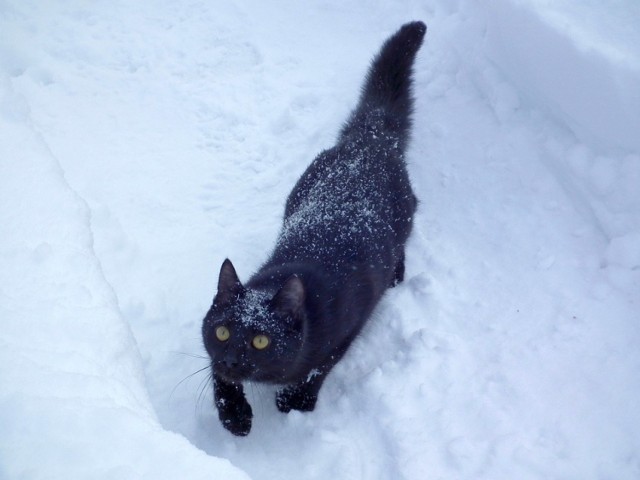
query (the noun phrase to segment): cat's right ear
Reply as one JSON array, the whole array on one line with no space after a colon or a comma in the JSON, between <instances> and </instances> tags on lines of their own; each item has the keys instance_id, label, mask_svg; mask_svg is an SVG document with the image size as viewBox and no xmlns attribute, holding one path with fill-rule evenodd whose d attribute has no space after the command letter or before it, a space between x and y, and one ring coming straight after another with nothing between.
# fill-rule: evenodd
<instances>
[{"instance_id":1,"label":"cat's right ear","mask_svg":"<svg viewBox=\"0 0 640 480\"><path fill-rule=\"evenodd\" d=\"M230 303L238 297L242 293L244 288L241 284L233 265L229 259L225 259L222 265L219 276L217 293L214 302L220 305L226 305Z\"/></svg>"},{"instance_id":2,"label":"cat's right ear","mask_svg":"<svg viewBox=\"0 0 640 480\"><path fill-rule=\"evenodd\" d=\"M304 305L306 295L304 285L301 279L296 275L291 275L274 297L272 302L276 310L282 314L287 315L291 315L297 317Z\"/></svg>"}]
</instances>

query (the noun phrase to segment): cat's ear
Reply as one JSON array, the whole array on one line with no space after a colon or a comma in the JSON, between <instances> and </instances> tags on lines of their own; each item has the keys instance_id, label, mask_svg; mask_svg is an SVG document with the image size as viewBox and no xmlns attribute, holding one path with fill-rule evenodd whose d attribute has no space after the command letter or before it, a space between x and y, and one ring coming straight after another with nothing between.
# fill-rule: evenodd
<instances>
[{"instance_id":1,"label":"cat's ear","mask_svg":"<svg viewBox=\"0 0 640 480\"><path fill-rule=\"evenodd\" d=\"M235 299L242 293L244 288L241 284L233 265L229 259L225 259L222 265L219 276L218 285L218 289L215 301L217 304L224 305L231 303Z\"/></svg>"},{"instance_id":2,"label":"cat's ear","mask_svg":"<svg viewBox=\"0 0 640 480\"><path fill-rule=\"evenodd\" d=\"M295 316L303 309L306 294L304 285L301 279L296 275L291 275L285 282L281 289L277 292L272 301L274 308L279 312L283 314L290 314Z\"/></svg>"}]
</instances>

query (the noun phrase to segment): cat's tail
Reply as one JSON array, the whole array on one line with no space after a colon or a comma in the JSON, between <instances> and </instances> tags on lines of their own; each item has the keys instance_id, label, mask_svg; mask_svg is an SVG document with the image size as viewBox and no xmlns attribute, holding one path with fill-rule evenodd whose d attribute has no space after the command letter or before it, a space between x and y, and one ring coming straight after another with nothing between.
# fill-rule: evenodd
<instances>
[{"instance_id":1,"label":"cat's tail","mask_svg":"<svg viewBox=\"0 0 640 480\"><path fill-rule=\"evenodd\" d=\"M373 60L363 86L358 106L342 129L341 136L348 137L355 131L384 129L379 134L390 134L404 146L408 138L411 125L411 116L413 108L412 87L412 68L417 53L422 44L427 28L422 21L414 21L404 25L384 43L379 53Z\"/></svg>"}]
</instances>

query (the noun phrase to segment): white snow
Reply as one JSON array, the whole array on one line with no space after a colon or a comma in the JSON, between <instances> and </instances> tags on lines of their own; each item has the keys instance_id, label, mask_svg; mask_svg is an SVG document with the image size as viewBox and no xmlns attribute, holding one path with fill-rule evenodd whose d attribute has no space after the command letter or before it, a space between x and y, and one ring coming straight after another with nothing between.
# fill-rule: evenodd
<instances>
[{"instance_id":1,"label":"white snow","mask_svg":"<svg viewBox=\"0 0 640 480\"><path fill-rule=\"evenodd\" d=\"M240 478L283 479L640 479L640 108L640 9L636 1L458 0L271 2L79 2L11 0L0 5L0 479ZM287 193L317 152L330 145L356 100L369 60L384 40L405 21L422 19L430 26L416 66L415 135L408 157L410 171L421 205L408 250L406 282L388 293L365 331L325 383L314 413L279 413L270 386L252 385L248 389L255 416L250 436L234 438L218 423L206 370L207 363L200 339L200 322L214 294L219 265L229 256L244 280L264 261L275 242Z\"/></svg>"}]
</instances>

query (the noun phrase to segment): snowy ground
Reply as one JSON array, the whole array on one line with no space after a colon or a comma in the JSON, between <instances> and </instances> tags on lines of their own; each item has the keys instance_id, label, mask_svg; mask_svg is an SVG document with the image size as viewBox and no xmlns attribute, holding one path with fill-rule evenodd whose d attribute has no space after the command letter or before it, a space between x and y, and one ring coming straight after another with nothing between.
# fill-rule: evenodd
<instances>
[{"instance_id":1,"label":"snowy ground","mask_svg":"<svg viewBox=\"0 0 640 480\"><path fill-rule=\"evenodd\" d=\"M634 0L584 1L517 0L321 1L153 2L98 1L94 2L1 1L0 5L0 479L250 478L271 479L640 479L640 29L640 7ZM415 138L409 155L410 171L422 203L407 255L407 281L387 295L366 330L324 385L315 413L277 413L269 387L250 388L255 417L249 437L235 438L219 426L204 372L188 376L207 365L199 335L200 322L212 298L219 264L228 256L245 279L262 263L275 239L286 194L316 152L330 145L355 100L370 58L399 24L422 18L430 27L416 67Z\"/></svg>"}]
</instances>

